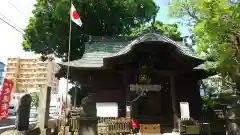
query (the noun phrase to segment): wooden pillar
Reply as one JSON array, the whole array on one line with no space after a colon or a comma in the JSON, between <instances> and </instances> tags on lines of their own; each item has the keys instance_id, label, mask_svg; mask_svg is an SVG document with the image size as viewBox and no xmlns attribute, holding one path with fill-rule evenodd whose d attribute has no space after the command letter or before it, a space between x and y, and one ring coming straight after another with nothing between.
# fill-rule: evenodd
<instances>
[{"instance_id":1,"label":"wooden pillar","mask_svg":"<svg viewBox=\"0 0 240 135\"><path fill-rule=\"evenodd\" d=\"M118 101L118 117L126 117L126 89L122 88L124 89L119 90L121 91L121 95L117 95L120 96L121 96L120 101Z\"/></svg>"},{"instance_id":2,"label":"wooden pillar","mask_svg":"<svg viewBox=\"0 0 240 135\"><path fill-rule=\"evenodd\" d=\"M130 77L129 73L132 72L128 69L124 69L121 73L123 79L124 85L123 89L122 90L122 99L119 103L118 101L118 116L121 117L126 117L126 109L127 103L129 100L129 84L130 80L129 82Z\"/></svg>"},{"instance_id":3,"label":"wooden pillar","mask_svg":"<svg viewBox=\"0 0 240 135\"><path fill-rule=\"evenodd\" d=\"M173 129L174 131L178 131L178 118L179 120L176 107L176 97L175 93L176 95L175 90L175 75L171 75L170 77L171 83L170 81L171 89L170 87L171 91L171 97L172 103L173 117Z\"/></svg>"},{"instance_id":4,"label":"wooden pillar","mask_svg":"<svg viewBox=\"0 0 240 135\"><path fill-rule=\"evenodd\" d=\"M136 114L138 114L138 109L137 102L134 102L130 104L130 114L131 118L135 118Z\"/></svg>"},{"instance_id":5,"label":"wooden pillar","mask_svg":"<svg viewBox=\"0 0 240 135\"><path fill-rule=\"evenodd\" d=\"M121 117L126 117L126 101L125 104L122 100L121 102L118 102L118 116Z\"/></svg>"},{"instance_id":6,"label":"wooden pillar","mask_svg":"<svg viewBox=\"0 0 240 135\"><path fill-rule=\"evenodd\" d=\"M126 87L122 89L121 90L121 95L118 96L121 96L121 101L118 102L118 116L121 117L126 117L126 108L127 94L127 90L126 92L127 88ZM124 85L125 86L126 86L125 82Z\"/></svg>"}]
</instances>

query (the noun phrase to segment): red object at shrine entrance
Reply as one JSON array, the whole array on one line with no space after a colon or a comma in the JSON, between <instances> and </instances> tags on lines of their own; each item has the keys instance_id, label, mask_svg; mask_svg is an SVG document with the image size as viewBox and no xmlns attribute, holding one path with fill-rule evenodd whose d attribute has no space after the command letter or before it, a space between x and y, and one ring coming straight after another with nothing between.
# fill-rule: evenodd
<instances>
[{"instance_id":1,"label":"red object at shrine entrance","mask_svg":"<svg viewBox=\"0 0 240 135\"><path fill-rule=\"evenodd\" d=\"M0 99L0 116L1 120L6 120L8 117L8 108L10 101L11 94L13 86L13 81L8 79L4 79L3 85L0 94L1 92Z\"/></svg>"}]
</instances>

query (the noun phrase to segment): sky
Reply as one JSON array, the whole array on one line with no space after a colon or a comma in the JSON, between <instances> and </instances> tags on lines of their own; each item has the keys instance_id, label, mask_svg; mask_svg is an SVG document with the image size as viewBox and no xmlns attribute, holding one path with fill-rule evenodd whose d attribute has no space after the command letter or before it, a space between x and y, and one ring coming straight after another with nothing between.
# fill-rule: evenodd
<instances>
[{"instance_id":1,"label":"sky","mask_svg":"<svg viewBox=\"0 0 240 135\"><path fill-rule=\"evenodd\" d=\"M177 22L176 19L175 19L168 17L168 5L170 0L155 0L156 3L159 7L160 5L160 10L158 14L156 19L163 22L164 23L175 23ZM179 31L181 32L182 36L187 36L189 35L189 31L188 31L187 27L179 25Z\"/></svg>"},{"instance_id":2,"label":"sky","mask_svg":"<svg viewBox=\"0 0 240 135\"><path fill-rule=\"evenodd\" d=\"M0 17L19 29L23 29L27 26L28 22L28 18L31 16L31 12L35 3L35 0L1 0L0 3ZM6 59L7 57L29 55L29 53L25 53L22 49L21 43L22 41L22 34L11 27L5 23L1 20L0 21L0 61L6 63ZM14 8L16 7L17 9Z\"/></svg>"},{"instance_id":3,"label":"sky","mask_svg":"<svg viewBox=\"0 0 240 135\"><path fill-rule=\"evenodd\" d=\"M32 14L32 11L36 2L36 0L0 0L0 17L18 29L23 29L27 26L29 18ZM22 45L21 45L23 38L22 39L22 34L11 27L1 20L0 21L0 61L6 63L7 57L28 56L34 55L31 53L27 53L22 50ZM163 21L165 23L172 23L176 20L168 18L168 0L155 0L158 6L160 6L160 12L158 13L157 20ZM180 30L184 36L188 33L185 27L180 27ZM65 86L64 79L60 79L60 88L65 88Z\"/></svg>"}]
</instances>

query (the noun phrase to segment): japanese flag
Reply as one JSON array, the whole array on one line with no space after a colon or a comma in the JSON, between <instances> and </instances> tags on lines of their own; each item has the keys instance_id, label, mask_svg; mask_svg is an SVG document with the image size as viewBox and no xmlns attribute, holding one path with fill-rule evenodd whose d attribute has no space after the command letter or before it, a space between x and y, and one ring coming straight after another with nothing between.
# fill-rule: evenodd
<instances>
[{"instance_id":1,"label":"japanese flag","mask_svg":"<svg viewBox=\"0 0 240 135\"><path fill-rule=\"evenodd\" d=\"M73 4L71 6L71 12L70 10L71 15L70 13L71 19L74 23L75 23L80 26L82 26L82 22L78 13L75 8Z\"/></svg>"}]
</instances>

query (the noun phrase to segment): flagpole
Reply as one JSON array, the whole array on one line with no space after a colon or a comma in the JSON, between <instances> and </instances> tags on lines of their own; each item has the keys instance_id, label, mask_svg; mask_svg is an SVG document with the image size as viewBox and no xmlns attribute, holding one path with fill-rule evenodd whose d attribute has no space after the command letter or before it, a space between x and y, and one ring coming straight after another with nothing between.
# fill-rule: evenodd
<instances>
[{"instance_id":1,"label":"flagpole","mask_svg":"<svg viewBox=\"0 0 240 135\"><path fill-rule=\"evenodd\" d=\"M69 18L69 33L68 48L68 54L67 63L68 61L67 67L66 80L67 78L66 90L65 101L66 99L65 104L65 114L64 112L65 116L65 120L67 118L67 114L68 102L67 104L68 99L67 101L68 97L67 99L68 95L67 97L68 87L69 73L69 64L70 60L71 48L71 38L72 28L71 15ZM72 5L72 0L70 0L70 8ZM71 11L70 12L71 14Z\"/></svg>"}]
</instances>

